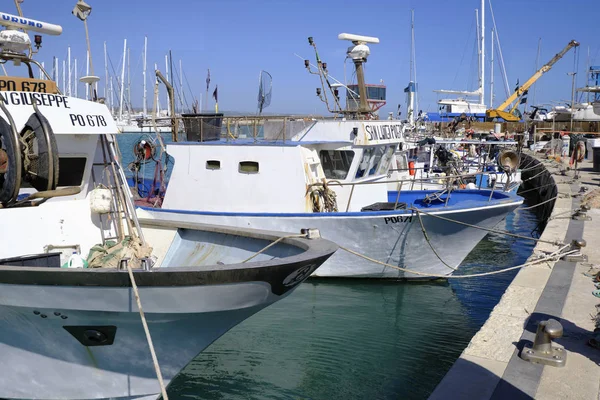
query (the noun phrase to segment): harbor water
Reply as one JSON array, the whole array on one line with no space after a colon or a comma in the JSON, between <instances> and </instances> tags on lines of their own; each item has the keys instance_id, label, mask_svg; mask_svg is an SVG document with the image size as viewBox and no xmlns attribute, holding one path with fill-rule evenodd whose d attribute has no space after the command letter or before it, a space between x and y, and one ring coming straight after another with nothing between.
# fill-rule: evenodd
<instances>
[{"instance_id":1,"label":"harbor water","mask_svg":"<svg viewBox=\"0 0 600 400\"><path fill-rule=\"evenodd\" d=\"M427 398L484 322L517 272L511 272L484 277L425 283L349 280L310 280L299 287L291 296L260 312L229 331L198 356L169 386L170 399L422 399ZM534 242L491 233L485 237L460 266L460 275L496 270L524 263L531 253ZM529 210L518 209L496 228L531 237L538 226L536 216ZM121 135L119 142L126 164L133 144L141 135Z\"/></svg>"}]
</instances>

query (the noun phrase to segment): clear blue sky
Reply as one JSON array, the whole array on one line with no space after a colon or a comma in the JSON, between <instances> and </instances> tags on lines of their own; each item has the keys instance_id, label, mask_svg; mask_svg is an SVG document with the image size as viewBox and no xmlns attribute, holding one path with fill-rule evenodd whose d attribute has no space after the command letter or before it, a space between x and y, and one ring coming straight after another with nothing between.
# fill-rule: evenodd
<instances>
[{"instance_id":1,"label":"clear blue sky","mask_svg":"<svg viewBox=\"0 0 600 400\"><path fill-rule=\"evenodd\" d=\"M107 42L109 55L115 69L119 71L124 38L131 49L132 103L139 107L142 101L142 56L144 35L148 36L148 64L152 67L155 62L164 73L164 55L171 49L175 65L182 59L184 72L196 96L204 93L207 67L211 72L211 95L216 83L219 87L219 105L221 110L255 112L259 71L263 68L273 75L273 97L268 112L325 113L325 106L314 96L319 78L306 72L302 62L294 53L314 61L314 55L307 42L307 36L314 36L322 59L328 63L330 73L343 82L345 51L349 43L337 39L338 33L345 32L379 37L381 42L371 46L371 56L366 66L367 82L376 83L383 79L388 88L388 104L382 111L394 111L399 102L405 110L404 88L409 80L410 8L415 12L416 58L421 109L435 111L439 96L432 89L475 89L477 81L477 67L475 55L475 9L480 7L480 0L415 0L370 2L353 0L298 1L284 0L245 1L241 0L199 1L88 0L93 9L89 22L95 73L104 79L103 41ZM522 84L534 71L538 42L542 38L540 65L546 62L572 39L580 41L577 83L579 87L585 84L588 46L593 64L600 64L600 45L597 22L600 12L597 0L492 0L511 91L519 78ZM64 26L60 37L46 36L38 58L51 71L51 57L66 58L67 46L71 45L72 57L78 57L80 71L85 71L85 39L83 23L70 14L76 1L25 0L22 4L24 16ZM538 81L536 103L571 99L571 78L566 74L574 69L574 54L572 50ZM492 20L488 5L486 12L486 80L488 84ZM495 64L496 105L506 97L497 63ZM4 12L17 14L11 2L5 1ZM485 100L489 104L489 85Z\"/></svg>"}]
</instances>

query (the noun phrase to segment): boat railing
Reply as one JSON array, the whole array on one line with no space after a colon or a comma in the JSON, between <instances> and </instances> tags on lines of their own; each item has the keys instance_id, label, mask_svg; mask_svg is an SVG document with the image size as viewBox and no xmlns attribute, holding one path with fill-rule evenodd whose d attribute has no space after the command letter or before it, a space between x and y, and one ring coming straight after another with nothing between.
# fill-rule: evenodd
<instances>
[{"instance_id":1,"label":"boat railing","mask_svg":"<svg viewBox=\"0 0 600 400\"><path fill-rule=\"evenodd\" d=\"M349 211L355 187L361 185L382 185L397 184L397 193L394 210L399 202L404 184L408 184L412 186L409 190L413 190L415 182L428 182L437 181L443 185L441 189L432 193L433 197L437 197L441 199L441 196L446 195L444 202L446 207L452 191L456 190L454 183L459 180L467 178L475 178L480 175L479 184L476 190L482 190L483 175L497 175L496 171L478 171L472 173L458 174L435 177L425 177L421 178L413 177L409 179L397 179L393 180L387 179L382 179L366 181L361 181L341 182L337 180L325 180L325 182L316 182L308 185L307 189L307 193L311 192L313 188L320 187L345 187L350 186L350 193L345 208L345 212ZM488 202L492 200L495 190L495 185L492 185L490 191ZM462 189L466 188L461 186ZM506 187L508 187L508 181Z\"/></svg>"},{"instance_id":2,"label":"boat railing","mask_svg":"<svg viewBox=\"0 0 600 400\"><path fill-rule=\"evenodd\" d=\"M175 117L157 117L154 121L177 121L173 126L183 127L184 138L188 141L209 141L220 140L233 141L239 139L251 139L255 141L276 141L285 142L304 130L312 126L318 121L329 119L322 116L302 115L225 115L216 113L183 114ZM137 118L138 126L143 127L152 127L152 118ZM173 135L173 140L178 142L177 135Z\"/></svg>"}]
</instances>

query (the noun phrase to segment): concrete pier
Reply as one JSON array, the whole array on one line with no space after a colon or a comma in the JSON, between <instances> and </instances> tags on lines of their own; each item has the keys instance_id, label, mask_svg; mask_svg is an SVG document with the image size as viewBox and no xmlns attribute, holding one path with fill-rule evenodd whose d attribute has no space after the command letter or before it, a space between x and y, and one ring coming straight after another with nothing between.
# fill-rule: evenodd
<instances>
[{"instance_id":1,"label":"concrete pier","mask_svg":"<svg viewBox=\"0 0 600 400\"><path fill-rule=\"evenodd\" d=\"M589 346L588 341L598 335L600 299L591 294L595 288L593 275L600 270L600 192L594 202L589 194L600 187L600 174L592 172L592 162L584 161L579 167L579 179L574 179L574 170L566 170L569 161L540 160L543 165L528 171L529 186L538 185L539 202L555 198L554 207L546 213L542 210L538 216L548 221L540 239L568 244L573 240L583 239L588 243L581 251L588 257L587 261L562 260L535 265L520 270L485 323L431 395L429 400L454 399L474 399L478 400L499 399L600 399L600 349ZM525 361L519 356L524 346L533 344L538 323L551 318L558 320L564 328L563 337L554 340L554 345L564 348L567 354L565 367L546 366ZM538 242L530 259L557 251L561 246ZM583 202L592 206L585 216L572 217Z\"/></svg>"}]
</instances>

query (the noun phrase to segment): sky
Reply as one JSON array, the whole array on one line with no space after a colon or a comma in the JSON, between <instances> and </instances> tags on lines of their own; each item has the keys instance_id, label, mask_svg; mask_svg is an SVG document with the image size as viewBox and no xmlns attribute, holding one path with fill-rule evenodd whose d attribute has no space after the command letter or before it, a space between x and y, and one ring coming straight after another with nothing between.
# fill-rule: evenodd
<instances>
[{"instance_id":1,"label":"sky","mask_svg":"<svg viewBox=\"0 0 600 400\"><path fill-rule=\"evenodd\" d=\"M297 54L314 62L314 52L307 42L307 36L313 36L322 60L327 62L330 75L343 82L352 77L352 62L345 63L345 54L350 42L337 40L338 34L344 32L378 37L381 43L370 45L371 53L365 68L367 82L387 84L387 105L380 111L384 116L406 102L403 90L409 81L410 55L410 10L414 9L415 27L416 67L420 108L426 111L437 111L436 101L449 95L434 94L433 89L475 90L477 86L476 31L475 10L481 7L481 0L404 0L371 2L351 0L296 1L292 0L182 0L166 2L135 0L87 0L93 9L88 21L94 71L100 77L99 96L104 94L104 42L107 47L110 75L120 76L124 38L130 50L131 95L134 108L142 106L142 57L145 35L148 39L148 107L152 108L153 68L155 63L165 73L165 54L171 51L174 66L183 66L185 96L190 106L192 97L206 97L206 76L210 67L209 109L214 107L213 90L218 85L219 110L255 113L257 109L258 79L261 70L267 70L273 77L271 105L265 110L271 113L327 114L326 106L314 94L319 83L318 76L309 74ZM539 39L541 43L539 66L545 63L574 39L582 44L575 53L573 49L537 82L534 101L539 104L571 101L572 78L566 73L576 70L577 87L585 86L588 55L592 65L600 64L600 42L596 25L600 12L595 0L491 0L510 88L513 91L518 78L522 84L534 73ZM85 73L86 43L83 23L71 14L75 0L24 0L21 5L25 17L61 25L64 33L59 36L44 36L42 47L35 58L43 62L50 74L53 56L58 57L61 69L70 45L72 59L77 58L80 77ZM492 18L489 4L486 0L486 94L485 102L489 105L490 61ZM494 77L496 106L507 97L495 54ZM5 1L3 12L17 14L12 2ZM161 104L165 106L165 94L161 94Z\"/></svg>"}]
</instances>

